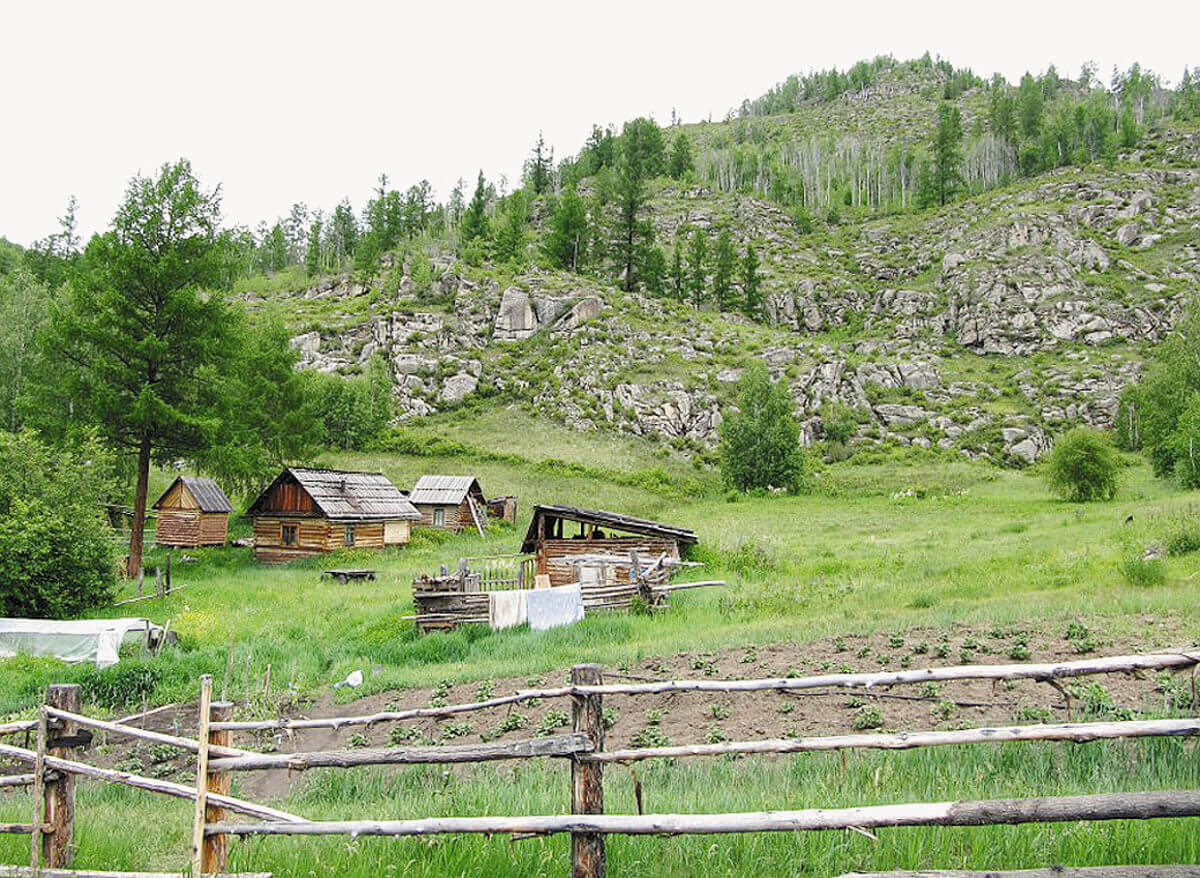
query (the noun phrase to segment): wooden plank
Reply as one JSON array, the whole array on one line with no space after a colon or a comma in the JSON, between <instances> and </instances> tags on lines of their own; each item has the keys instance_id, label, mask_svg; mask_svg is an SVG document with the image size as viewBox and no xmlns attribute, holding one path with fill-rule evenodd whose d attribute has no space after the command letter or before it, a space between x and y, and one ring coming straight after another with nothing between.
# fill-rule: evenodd
<instances>
[{"instance_id":1,"label":"wooden plank","mask_svg":"<svg viewBox=\"0 0 1200 878\"><path fill-rule=\"evenodd\" d=\"M573 687L571 694L633 695L681 692L730 692L802 690L835 686L867 689L938 681L1028 679L1044 681L1096 674L1192 667L1200 664L1200 650L1182 650L1152 654L1118 656L1057 663L989 665L967 665L888 672L830 674L808 677L725 681L709 680L683 680L636 684L606 684L602 686Z\"/></svg>"},{"instance_id":2,"label":"wooden plank","mask_svg":"<svg viewBox=\"0 0 1200 878\"><path fill-rule=\"evenodd\" d=\"M1200 865L1136 865L1132 866L1107 866L1077 867L1055 866L1038 869L970 871L960 870L939 870L899 871L864 873L845 873L837 878L1200 878Z\"/></svg>"},{"instance_id":3,"label":"wooden plank","mask_svg":"<svg viewBox=\"0 0 1200 878\"><path fill-rule=\"evenodd\" d=\"M200 874L225 872L227 866L228 837L223 835L204 835L201 840L201 863ZM210 770L207 774L206 785L209 794L228 795L231 791L232 776L228 773L215 773ZM232 739L232 732L218 730L209 732L208 743L212 749L228 747ZM220 822L225 819L224 809L211 801L207 801L204 817L205 824ZM233 706L231 702L218 702L211 705L210 719L228 719L232 712Z\"/></svg>"},{"instance_id":4,"label":"wooden plank","mask_svg":"<svg viewBox=\"0 0 1200 878\"><path fill-rule=\"evenodd\" d=\"M568 686L522 691L515 694L482 701L436 708L423 708L358 716L310 719L249 721L225 723L213 726L235 730L261 730L317 728L335 728L449 715L501 706L534 698L552 698L586 694L625 695L702 691L792 691L837 687L867 689L942 680L987 679L1051 679L1136 670L1178 669L1200 665L1200 652L1182 650L1168 653L1103 658L1053 664L969 665L880 673L832 674L809 677L730 681L700 680L665 681L637 684L606 684L599 686Z\"/></svg>"},{"instance_id":5,"label":"wooden plank","mask_svg":"<svg viewBox=\"0 0 1200 878\"><path fill-rule=\"evenodd\" d=\"M1123 738L1200 735L1200 718L1148 720L1019 726L889 734L867 734L672 746L595 752L578 757L581 762L630 762L648 759L714 756L733 754L780 754L852 749L878 749L899 750L928 747L982 743L1008 743L1028 741L1061 741L1077 743Z\"/></svg>"},{"instance_id":6,"label":"wooden plank","mask_svg":"<svg viewBox=\"0 0 1200 878\"><path fill-rule=\"evenodd\" d=\"M541 757L564 757L591 751L592 745L584 734L570 734L507 742L438 747L413 747L371 748L290 753L257 754L211 760L208 765L212 771L245 771L283 769L296 771L320 767L349 767L367 765L472 763L487 761Z\"/></svg>"},{"instance_id":7,"label":"wooden plank","mask_svg":"<svg viewBox=\"0 0 1200 878\"><path fill-rule=\"evenodd\" d=\"M212 676L207 674L200 677L201 691L198 720L198 738L199 744L196 774L196 791L191 852L192 874L199 876L203 874L203 858L205 817L208 801L208 766L209 724L211 720L212 686Z\"/></svg>"},{"instance_id":8,"label":"wooden plank","mask_svg":"<svg viewBox=\"0 0 1200 878\"><path fill-rule=\"evenodd\" d=\"M173 797L194 801L197 795L195 788L168 781L156 779L110 769L105 769L79 762L47 755L45 759L46 767L70 774L90 777L99 780L128 786ZM209 796L209 801L232 811L266 820L280 821L303 822L303 818L266 806L233 797L213 794ZM0 744L0 755L31 763L36 759L36 753L29 749Z\"/></svg>"},{"instance_id":9,"label":"wooden plank","mask_svg":"<svg viewBox=\"0 0 1200 878\"><path fill-rule=\"evenodd\" d=\"M75 777L66 773L62 773L44 783L42 820L54 829L42 837L41 865L53 868L70 867L72 858L75 802ZM81 687L77 684L53 684L48 687L46 705L77 713L81 705ZM42 758L42 765L52 768L54 759L61 760L72 754L69 747L51 747ZM75 733L76 727L71 720L61 720L55 732L58 736L69 737ZM35 766L38 762L36 752L34 756Z\"/></svg>"},{"instance_id":10,"label":"wooden plank","mask_svg":"<svg viewBox=\"0 0 1200 878\"><path fill-rule=\"evenodd\" d=\"M35 720L31 721L18 721L0 724L0 735L17 735L36 730L38 726L38 722Z\"/></svg>"},{"instance_id":11,"label":"wooden plank","mask_svg":"<svg viewBox=\"0 0 1200 878\"><path fill-rule=\"evenodd\" d=\"M709 814L623 814L462 817L446 817L382 821L324 821L293 824L275 823L230 823L210 825L207 831L241 835L307 835L406 836L467 833L510 834L600 833L633 835L716 834L773 831L817 831L856 828L861 829L906 826L974 826L1085 821L1172 818L1200 816L1200 790L1168 790L1147 792L972 801L951 801L843 808Z\"/></svg>"},{"instance_id":12,"label":"wooden plank","mask_svg":"<svg viewBox=\"0 0 1200 878\"><path fill-rule=\"evenodd\" d=\"M49 719L46 705L42 705L39 712L33 779L33 812L31 830L31 868L37 870L41 867L43 839L42 827L45 821L45 761Z\"/></svg>"},{"instance_id":13,"label":"wooden plank","mask_svg":"<svg viewBox=\"0 0 1200 878\"><path fill-rule=\"evenodd\" d=\"M584 763L577 757L572 761L571 784L572 791L571 798L572 814L585 815L604 814L603 766L599 763ZM573 833L571 840L571 878L606 878L606 849L604 836L597 833ZM574 733L585 736L593 752L603 750L604 726L602 711L602 696L590 695L573 698L572 711ZM571 672L571 682L576 685L602 684L602 667L595 664L574 665Z\"/></svg>"},{"instance_id":14,"label":"wooden plank","mask_svg":"<svg viewBox=\"0 0 1200 878\"><path fill-rule=\"evenodd\" d=\"M0 776L0 788L7 787L17 787L30 786L35 784L35 774L19 774L17 775Z\"/></svg>"},{"instance_id":15,"label":"wooden plank","mask_svg":"<svg viewBox=\"0 0 1200 878\"><path fill-rule=\"evenodd\" d=\"M194 753L199 753L199 744L197 740L130 726L120 722L101 720L54 708L47 708L48 713L52 716L73 721L77 724L93 728L117 735L131 737L158 743L167 744ZM252 751L230 747L212 747L209 752L214 755L227 756L249 755Z\"/></svg>"}]
</instances>

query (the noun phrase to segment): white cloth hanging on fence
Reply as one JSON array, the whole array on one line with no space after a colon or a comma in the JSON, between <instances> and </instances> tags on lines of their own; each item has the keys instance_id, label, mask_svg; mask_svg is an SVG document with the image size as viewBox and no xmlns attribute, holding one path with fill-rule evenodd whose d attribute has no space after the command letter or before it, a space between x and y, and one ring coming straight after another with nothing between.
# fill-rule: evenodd
<instances>
[{"instance_id":1,"label":"white cloth hanging on fence","mask_svg":"<svg viewBox=\"0 0 1200 878\"><path fill-rule=\"evenodd\" d=\"M500 590L488 592L489 608L489 625L494 630L499 630L524 624L527 618L526 596L529 590L515 589L513 590Z\"/></svg>"},{"instance_id":2,"label":"white cloth hanging on fence","mask_svg":"<svg viewBox=\"0 0 1200 878\"><path fill-rule=\"evenodd\" d=\"M584 619L584 609L581 586L576 583L571 585L532 590L527 593L527 615L530 627L534 630L546 630L550 628L573 624Z\"/></svg>"},{"instance_id":3,"label":"white cloth hanging on fence","mask_svg":"<svg viewBox=\"0 0 1200 878\"><path fill-rule=\"evenodd\" d=\"M55 620L0 618L0 657L10 657L20 654L55 657L68 662L94 661L99 668L118 663L120 648L127 635L137 632L146 638L152 625L145 618L128 618L60 621Z\"/></svg>"}]
</instances>

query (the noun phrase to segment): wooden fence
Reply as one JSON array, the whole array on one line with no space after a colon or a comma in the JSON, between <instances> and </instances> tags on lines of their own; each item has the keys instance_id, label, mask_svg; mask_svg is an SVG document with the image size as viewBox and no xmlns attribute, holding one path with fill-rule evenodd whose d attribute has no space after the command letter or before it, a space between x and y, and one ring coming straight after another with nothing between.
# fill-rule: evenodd
<instances>
[{"instance_id":1,"label":"wooden fence","mask_svg":"<svg viewBox=\"0 0 1200 878\"><path fill-rule=\"evenodd\" d=\"M122 874L70 872L75 806L75 778L81 776L193 801L191 875L225 873L229 836L257 835L411 836L450 833L511 834L518 837L571 833L571 876L595 878L605 875L606 835L805 831L910 826L973 826L1029 823L1200 816L1200 789L971 801L950 801L842 808L708 814L605 814L603 765L651 759L746 754L778 754L851 749L904 749L988 742L1051 741L1084 742L1109 739L1200 735L1200 717L1049 724L895 734L863 734L604 750L603 699L607 696L694 692L782 692L832 688L869 690L930 681L1027 679L1046 682L1066 694L1059 681L1092 674L1192 669L1194 687L1200 653L1184 651L1047 664L974 665L888 672L735 681L689 680L607 684L598 665L573 667L570 685L520 692L479 702L344 717L234 721L229 703L211 701L211 677L202 677L197 738L187 738L83 716L78 686L51 686L37 721L0 724L0 735L36 734L36 749L0 744L0 755L32 766L32 772L4 778L4 785L34 787L30 823L0 824L0 832L31 835L31 867L0 866L0 874ZM233 771L470 762L561 757L570 761L570 814L337 821L316 821L229 795ZM483 744L261 753L232 747L233 731L340 728L458 714L547 697L572 700L572 732L549 737ZM90 765L71 759L71 751L90 743L90 730L182 748L197 755L197 784L189 786ZM1200 871L1188 866L1165 866L1161 876L1194 878ZM1112 866L1098 875L1149 875ZM231 815L255 818L248 823Z\"/></svg>"}]
</instances>

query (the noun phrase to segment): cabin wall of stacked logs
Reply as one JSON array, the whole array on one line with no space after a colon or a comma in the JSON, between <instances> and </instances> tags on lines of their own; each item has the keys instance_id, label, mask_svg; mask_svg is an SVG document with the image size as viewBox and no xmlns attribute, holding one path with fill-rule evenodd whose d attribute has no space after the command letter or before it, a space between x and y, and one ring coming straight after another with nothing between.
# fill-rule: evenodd
<instances>
[{"instance_id":1,"label":"cabin wall of stacked logs","mask_svg":"<svg viewBox=\"0 0 1200 878\"><path fill-rule=\"evenodd\" d=\"M1172 670L1196 674L1200 652L1179 651L1048 664L983 665L762 680L688 680L606 684L599 665L577 665L567 686L524 691L479 702L349 717L232 721L229 703L211 702L212 678L201 678L201 707L196 740L82 716L78 685L51 686L37 721L0 724L0 735L36 734L36 750L0 744L0 756L28 763L33 773L0 778L0 786L33 786L32 822L0 825L0 832L31 834L31 869L69 867L74 849L75 777L79 775L194 801L193 875L225 872L229 835L301 835L408 836L444 833L512 834L521 837L571 833L571 876L601 878L606 872L605 838L610 834L663 834L792 831L927 825L968 826L1067 821L1200 816L1200 790L1172 790L1132 793L719 814L643 814L640 782L635 793L639 814L604 814L604 765L651 759L749 754L779 754L867 748L889 750L988 742L999 745L1021 741L1086 741L1200 735L1200 717L1072 723L893 734L867 734L604 750L603 698L610 696L696 692L791 692L851 688L867 690L933 681L1032 679L1062 689L1061 680L1093 674ZM372 821L314 821L228 795L231 771L408 764L465 763L548 756L571 760L570 815L462 817ZM233 731L284 730L291 736L308 728L342 728L456 714L558 696L572 699L573 731L551 737L473 745L340 750L284 753L256 753L230 746ZM198 768L195 788L88 765L71 759L72 750L89 744L91 730L176 746L197 754ZM233 822L229 814L246 814L264 823Z\"/></svg>"}]
</instances>

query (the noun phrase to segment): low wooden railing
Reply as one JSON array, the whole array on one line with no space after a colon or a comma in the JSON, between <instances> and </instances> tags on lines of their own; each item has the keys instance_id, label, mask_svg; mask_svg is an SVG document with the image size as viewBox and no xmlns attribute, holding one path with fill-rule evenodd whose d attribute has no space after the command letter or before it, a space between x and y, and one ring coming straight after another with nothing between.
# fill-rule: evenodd
<instances>
[{"instance_id":1,"label":"low wooden railing","mask_svg":"<svg viewBox=\"0 0 1200 878\"><path fill-rule=\"evenodd\" d=\"M942 680L1038 680L1060 688L1059 680L1100 673L1197 669L1200 653L1182 651L1048 664L977 665L877 673L730 681L687 680L605 684L600 666L576 665L569 685L521 692L473 703L332 718L231 721L229 703L211 703L211 678L202 678L198 734L195 740L88 717L80 711L78 686L52 686L37 721L0 724L0 734L37 734L37 749L0 744L0 755L32 765L34 772L8 778L6 785L34 786L32 822L0 825L0 832L31 834L31 868L65 869L71 860L76 775L194 801L192 875L223 873L227 864L227 840L232 835L301 835L408 836L449 833L571 834L571 876L598 878L605 874L605 836L622 835L799 831L896 826L971 826L1046 822L1200 816L1200 789L973 801L948 801L845 808L706 814L605 814L603 765L651 759L863 749L906 749L988 742L998 744L1027 741L1086 741L1200 735L1200 717L1050 724L892 734L860 734L604 750L603 698L615 696L697 692L790 692L831 688L873 689ZM480 762L539 757L563 758L571 762L570 814L337 821L317 821L228 795L231 772L278 769L301 770L376 765ZM257 753L231 746L230 736L236 730L339 728L451 715L530 700L562 697L572 699L573 731L551 737L473 745ZM69 758L68 750L84 744L83 728L174 746L197 755L197 781L194 787L93 766ZM229 819L229 813L253 817L258 823ZM1184 876L1188 867L1179 866L1164 874Z\"/></svg>"}]
</instances>

